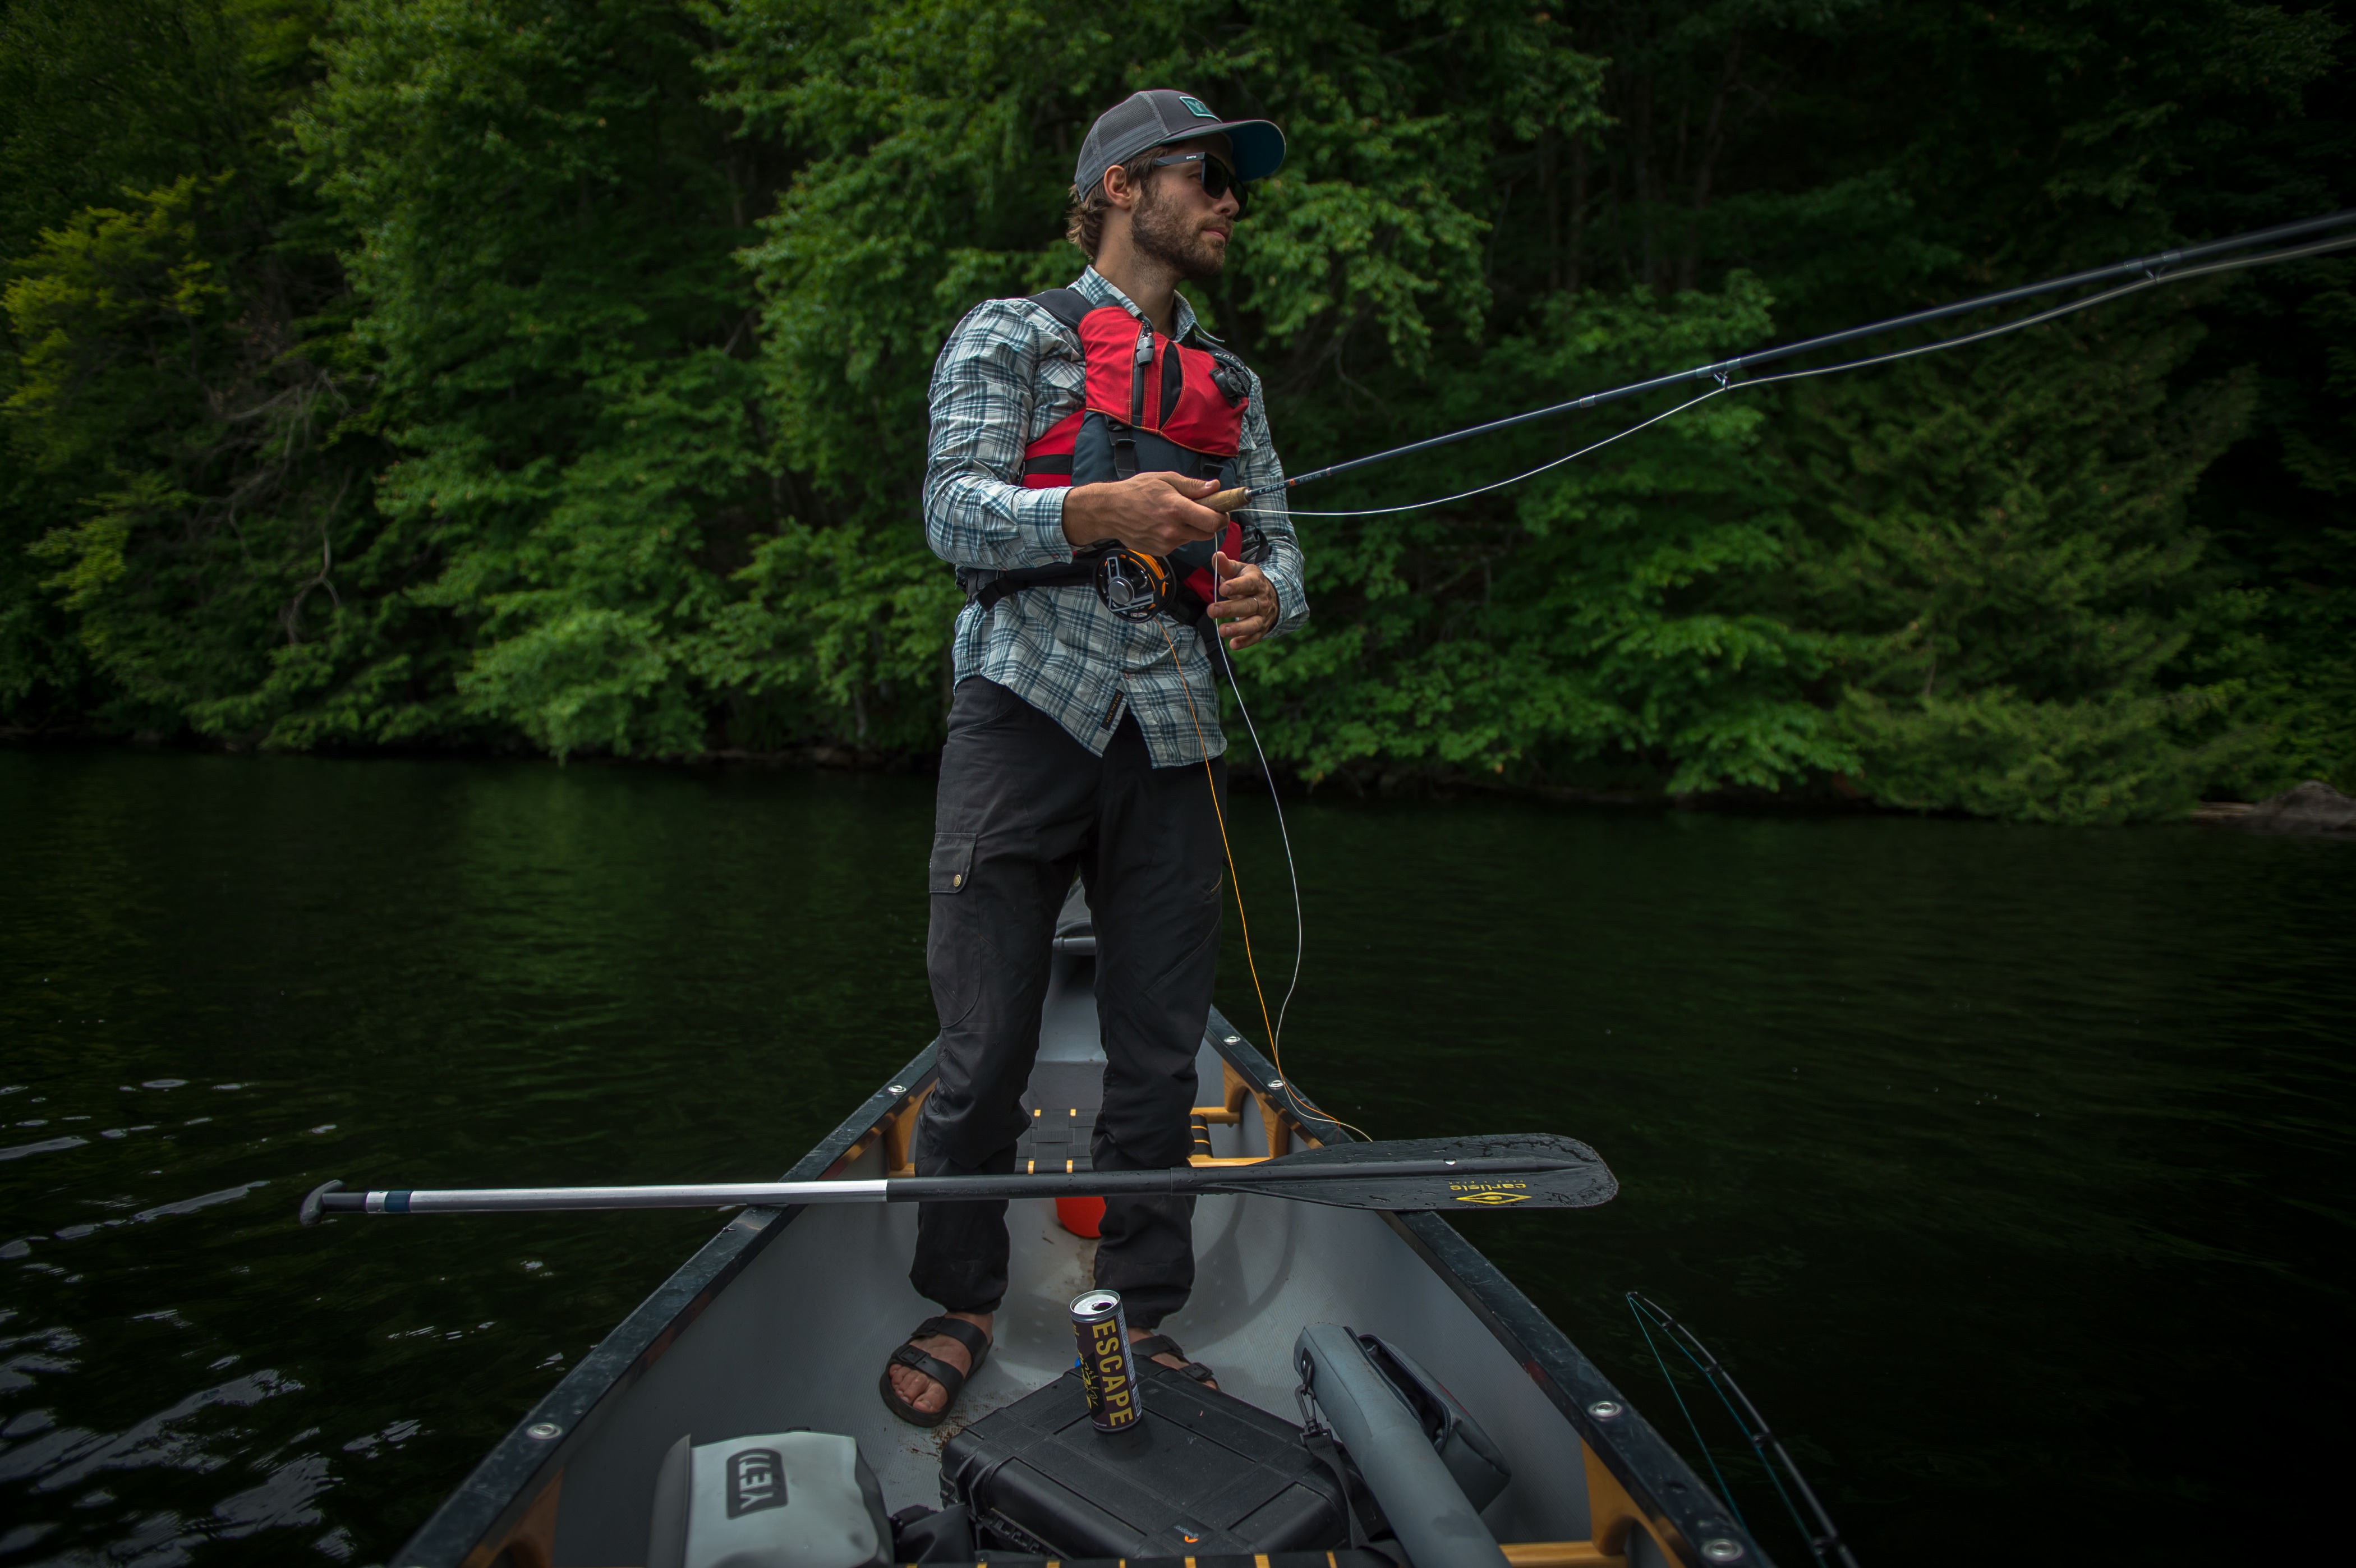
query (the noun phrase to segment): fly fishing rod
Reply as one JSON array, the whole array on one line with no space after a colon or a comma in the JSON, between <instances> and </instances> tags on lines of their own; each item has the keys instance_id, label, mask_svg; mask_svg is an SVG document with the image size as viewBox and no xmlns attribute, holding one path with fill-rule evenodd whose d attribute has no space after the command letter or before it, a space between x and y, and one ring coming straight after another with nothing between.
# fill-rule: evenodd
<instances>
[{"instance_id":1,"label":"fly fishing rod","mask_svg":"<svg viewBox=\"0 0 2356 1568\"><path fill-rule=\"evenodd\" d=\"M1855 1556L1783 1444L1721 1363L1692 1330L1640 1292L1630 1290L1624 1296L1671 1391L1719 1481L1722 1494L1740 1520L1740 1513L1708 1445L1653 1338L1653 1327L1659 1326L1719 1395L1753 1447L1772 1485L1820 1564L1837 1562L1841 1568L1859 1568ZM1777 1472L1778 1464L1816 1522L1813 1528L1803 1518Z\"/></svg>"},{"instance_id":2,"label":"fly fishing rod","mask_svg":"<svg viewBox=\"0 0 2356 1568\"><path fill-rule=\"evenodd\" d=\"M1577 1140L1543 1133L1481 1137L1345 1144L1243 1165L1015 1176L950 1176L697 1185L347 1191L340 1181L325 1182L304 1197L298 1216L306 1226L329 1214L397 1215L993 1200L1036 1197L1238 1194L1265 1196L1345 1208L1398 1211L1590 1208L1614 1197L1618 1182L1593 1149Z\"/></svg>"},{"instance_id":3,"label":"fly fishing rod","mask_svg":"<svg viewBox=\"0 0 2356 1568\"><path fill-rule=\"evenodd\" d=\"M2180 269L2206 259L2356 225L2356 208L2327 215L2149 255L1949 304L1788 344L1756 350L1414 442L1289 478L1277 484L1222 490L1201 504L1229 513L1254 500L1316 481L1483 435L1706 378L1730 388L1737 375L1751 368L1872 337L2119 278L2139 278L2138 287L2222 268ZM2356 234L2320 244L2223 263L2227 267L2295 259L2356 244Z\"/></svg>"}]
</instances>

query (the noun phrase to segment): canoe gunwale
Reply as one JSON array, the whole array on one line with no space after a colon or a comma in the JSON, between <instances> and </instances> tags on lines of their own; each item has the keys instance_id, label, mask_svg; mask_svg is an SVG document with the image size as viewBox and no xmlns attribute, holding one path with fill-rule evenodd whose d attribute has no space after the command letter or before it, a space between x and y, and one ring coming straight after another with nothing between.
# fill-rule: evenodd
<instances>
[{"instance_id":1,"label":"canoe gunwale","mask_svg":"<svg viewBox=\"0 0 2356 1568\"><path fill-rule=\"evenodd\" d=\"M1436 1212L1383 1216L1483 1322L1568 1420L1587 1446L1644 1513L1654 1533L1678 1563L1706 1568L1698 1542L1730 1538L1746 1548L1741 1562L1772 1568L1772 1560L1720 1507L1715 1492L1587 1357L1483 1255ZM1622 1411L1607 1430L1586 1408L1602 1400L1617 1403Z\"/></svg>"},{"instance_id":2,"label":"canoe gunwale","mask_svg":"<svg viewBox=\"0 0 2356 1568\"><path fill-rule=\"evenodd\" d=\"M578 1446L596 1431L602 1418L717 1297L808 1206L744 1208L697 1251L584 1357L500 1439L391 1560L408 1568L458 1568L478 1546L501 1544L517 1529ZM936 1076L937 1041L928 1045L786 1173L782 1180L819 1180L883 1122L928 1090ZM552 1441L533 1437L532 1427L553 1424L562 1434Z\"/></svg>"}]
</instances>

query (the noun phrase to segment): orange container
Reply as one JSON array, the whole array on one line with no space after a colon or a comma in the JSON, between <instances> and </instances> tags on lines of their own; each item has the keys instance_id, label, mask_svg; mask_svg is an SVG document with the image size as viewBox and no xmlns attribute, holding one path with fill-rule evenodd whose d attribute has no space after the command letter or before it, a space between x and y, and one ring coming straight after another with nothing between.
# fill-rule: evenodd
<instances>
[{"instance_id":1,"label":"orange container","mask_svg":"<svg viewBox=\"0 0 2356 1568\"><path fill-rule=\"evenodd\" d=\"M1057 1219L1062 1226L1073 1234L1088 1239L1098 1239L1106 1204L1102 1197L1064 1197L1055 1199Z\"/></svg>"}]
</instances>

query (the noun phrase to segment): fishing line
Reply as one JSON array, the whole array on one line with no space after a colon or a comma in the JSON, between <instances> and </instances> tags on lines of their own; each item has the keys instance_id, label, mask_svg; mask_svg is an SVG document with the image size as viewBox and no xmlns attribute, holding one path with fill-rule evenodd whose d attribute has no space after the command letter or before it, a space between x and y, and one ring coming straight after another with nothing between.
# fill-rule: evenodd
<instances>
[{"instance_id":1,"label":"fishing line","mask_svg":"<svg viewBox=\"0 0 2356 1568\"><path fill-rule=\"evenodd\" d=\"M1291 509L1237 508L1242 512L1266 511L1274 515L1290 517L1346 517L1384 515L1446 505L1514 485L1574 460L1731 389L1720 386L1575 452L1552 460L1534 469L1453 496L1398 506L1353 510L1305 510Z\"/></svg>"},{"instance_id":2,"label":"fishing line","mask_svg":"<svg viewBox=\"0 0 2356 1568\"><path fill-rule=\"evenodd\" d=\"M1734 1497L1716 1456L1653 1337L1650 1327L1631 1301L1631 1310L1662 1375L1716 1479L1719 1494L1746 1532L1753 1534Z\"/></svg>"},{"instance_id":3,"label":"fishing line","mask_svg":"<svg viewBox=\"0 0 2356 1568\"><path fill-rule=\"evenodd\" d=\"M1152 623L1161 630L1180 679L1180 687L1197 738L1229 875L1229 884L1235 894L1251 979L1265 1027L1273 1046L1274 1031L1258 972L1231 843L1212 761L1191 693L1191 687L1164 619L1157 615Z\"/></svg>"},{"instance_id":4,"label":"fishing line","mask_svg":"<svg viewBox=\"0 0 2356 1568\"><path fill-rule=\"evenodd\" d=\"M1219 652L1240 712L1269 786L1286 862L1296 920L1296 957L1286 993L1280 1004L1271 1038L1272 1050L1276 1051L1280 1072L1280 1037L1301 974L1305 946L1305 925L1296 863L1273 776L1232 664L1231 651L1223 639L1218 642Z\"/></svg>"},{"instance_id":5,"label":"fishing line","mask_svg":"<svg viewBox=\"0 0 2356 1568\"><path fill-rule=\"evenodd\" d=\"M1803 369L1739 381L1725 374L1716 388L1578 450L1507 478L1448 497L1392 507L1333 510L1238 507L1239 512L1294 517L1369 517L1430 509L1471 499L1535 478L1728 392L1765 387L1782 382L1862 369L1965 346L2046 322L2165 284L2244 268L2322 254L2356 246L2356 234L2308 245L2216 262L2152 275L2015 320L1966 334L1832 365Z\"/></svg>"},{"instance_id":6,"label":"fishing line","mask_svg":"<svg viewBox=\"0 0 2356 1568\"><path fill-rule=\"evenodd\" d=\"M1354 1133L1362 1140L1372 1142L1371 1136L1356 1126L1321 1110L1300 1094L1282 1061L1280 1050L1280 1023L1270 1018L1257 966L1240 884L1215 777L1185 673L1164 620L1157 616L1154 622L1164 637L1197 737L1198 748L1205 753L1204 764L1237 906L1249 971L1281 1090L1299 1121L1318 1120ZM1297 986L1300 971L1303 928L1297 874L1280 804L1277 814L1284 843L1296 917L1296 958L1291 985ZM1272 798L1275 793L1272 776L1247 711L1246 720L1265 774L1269 776ZM1226 650L1222 642L1221 654L1228 672L1231 688L1237 690L1239 708L1244 706L1239 688L1236 688L1232 662L1226 660ZM1215 568L1214 600L1221 596ZM1288 1008L1292 991L1289 987L1284 1004Z\"/></svg>"},{"instance_id":7,"label":"fishing line","mask_svg":"<svg viewBox=\"0 0 2356 1568\"><path fill-rule=\"evenodd\" d=\"M2250 250L2302 236L2356 225L2356 208L2137 258L1924 309L1902 316L1746 353L1434 435L1246 490L1224 492L1209 504L1227 511L1250 500L1413 454L1707 377L1725 385L1734 373L1767 362L1814 353L1828 348L2125 276L2152 279L2199 259ZM2308 252L2275 252L2267 259L2289 259Z\"/></svg>"},{"instance_id":8,"label":"fishing line","mask_svg":"<svg viewBox=\"0 0 2356 1568\"><path fill-rule=\"evenodd\" d=\"M1730 1415L1751 1444L1781 1503L1820 1563L1837 1553L1843 1568L1858 1568L1852 1552L1786 1448L1724 1366L1693 1331L1640 1292L1630 1290L1623 1296L1674 1393L1676 1382L1650 1332L1655 1324L1716 1393ZM1720 1482L1730 1506L1741 1518L1715 1460L1679 1393L1677 1401ZM1816 1520L1818 1529L1810 1529L1778 1473L1778 1464Z\"/></svg>"},{"instance_id":9,"label":"fishing line","mask_svg":"<svg viewBox=\"0 0 2356 1568\"><path fill-rule=\"evenodd\" d=\"M1305 946L1305 918L1295 859L1276 782L1232 663L1231 651L1223 640L1219 642L1220 656L1269 789L1286 860L1296 923L1296 952L1291 975L1270 1036L1272 1056L1288 1101L1298 1112L1355 1133L1363 1139L1372 1141L1370 1134L1319 1108L1300 1094L1282 1062L1280 1044L1283 1027L1301 973Z\"/></svg>"}]
</instances>

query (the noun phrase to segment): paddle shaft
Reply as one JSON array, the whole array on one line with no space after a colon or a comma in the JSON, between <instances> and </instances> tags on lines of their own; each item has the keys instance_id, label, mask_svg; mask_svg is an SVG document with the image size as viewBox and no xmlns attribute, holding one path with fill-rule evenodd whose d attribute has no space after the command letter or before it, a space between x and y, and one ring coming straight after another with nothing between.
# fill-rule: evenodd
<instances>
[{"instance_id":1,"label":"paddle shaft","mask_svg":"<svg viewBox=\"0 0 2356 1568\"><path fill-rule=\"evenodd\" d=\"M598 1210L844 1203L996 1200L1032 1197L1144 1196L1248 1192L1257 1185L1290 1187L1303 1182L1524 1175L1569 1168L1569 1162L1535 1158L1474 1157L1454 1160L1367 1161L1312 1165L1273 1161L1265 1165L1063 1173L1001 1176L952 1176L734 1184L464 1189L396 1189L359 1192L324 1190L314 1194L319 1212L395 1214Z\"/></svg>"}]
</instances>

